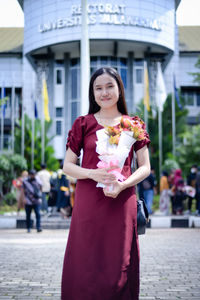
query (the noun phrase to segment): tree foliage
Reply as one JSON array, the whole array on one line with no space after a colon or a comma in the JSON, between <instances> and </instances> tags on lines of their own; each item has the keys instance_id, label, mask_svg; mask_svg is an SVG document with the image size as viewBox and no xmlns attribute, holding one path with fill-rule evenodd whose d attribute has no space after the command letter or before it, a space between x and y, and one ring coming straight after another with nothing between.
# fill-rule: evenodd
<instances>
[{"instance_id":1,"label":"tree foliage","mask_svg":"<svg viewBox=\"0 0 200 300\"><path fill-rule=\"evenodd\" d=\"M18 154L7 153L5 154L0 155L0 197L1 199L5 198L6 199L5 195L9 193L10 195L12 192L12 180L20 175L23 170L27 169L27 163L25 158ZM7 197L9 198L9 203L11 203L10 199L11 195Z\"/></svg>"},{"instance_id":2,"label":"tree foliage","mask_svg":"<svg viewBox=\"0 0 200 300\"><path fill-rule=\"evenodd\" d=\"M181 134L180 135L181 140L182 138L183 144L180 144L177 148L177 159L181 167L181 168L185 174L186 175L188 171L194 163L200 166L200 125L194 125L192 126L188 126L186 131Z\"/></svg>"},{"instance_id":3,"label":"tree foliage","mask_svg":"<svg viewBox=\"0 0 200 300\"><path fill-rule=\"evenodd\" d=\"M190 72L189 74L193 76L194 78L194 82L198 83L200 86L200 72ZM200 69L200 58L199 56L197 63L195 65L196 68Z\"/></svg>"},{"instance_id":4,"label":"tree foliage","mask_svg":"<svg viewBox=\"0 0 200 300\"><path fill-rule=\"evenodd\" d=\"M58 169L59 167L59 163L54 154L54 149L50 144L53 138L54 137L49 137L48 134L50 128L52 124L52 121L48 122L45 122L45 157L45 162L49 170L53 170L54 171ZM39 171L41 164L42 149L41 136L42 129L41 126L41 121L38 119L35 120L34 147L34 168ZM24 138L25 142L24 149L24 155L27 161L29 170L31 167L31 158L32 148L31 144L32 138L32 121L26 114L25 117L25 133ZM20 128L16 129L15 136L15 149L16 153L21 153L21 121L20 123Z\"/></svg>"},{"instance_id":5,"label":"tree foliage","mask_svg":"<svg viewBox=\"0 0 200 300\"><path fill-rule=\"evenodd\" d=\"M177 158L172 158L172 96L173 95L169 94L166 100L163 108L162 117L162 137L163 159L163 166L165 161L170 158L178 162ZM150 137L151 142L150 147L150 154L151 164L156 170L156 174L159 175L159 141L158 118L158 113L154 118L152 109L151 110L148 115L148 130ZM183 142L180 135L185 132L187 126L187 122L186 117L188 112L186 109L180 110L180 109L175 101L175 109L176 131L176 146ZM138 108L138 115L144 120L144 112L143 103L141 103ZM183 104L183 99L180 99L182 104Z\"/></svg>"}]
</instances>

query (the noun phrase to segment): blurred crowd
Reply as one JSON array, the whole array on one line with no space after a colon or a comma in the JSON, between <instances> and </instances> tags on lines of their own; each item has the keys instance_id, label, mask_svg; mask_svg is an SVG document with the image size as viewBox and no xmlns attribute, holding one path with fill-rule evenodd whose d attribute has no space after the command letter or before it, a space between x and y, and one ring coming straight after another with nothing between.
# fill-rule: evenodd
<instances>
[{"instance_id":1,"label":"blurred crowd","mask_svg":"<svg viewBox=\"0 0 200 300\"><path fill-rule=\"evenodd\" d=\"M26 215L27 231L30 232L31 230L31 215L32 209L35 213L36 219L36 228L38 232L42 231L41 227L40 216L45 215L49 217L54 215L60 213L62 218L68 218L71 216L74 204L74 198L76 181L74 178L68 177L63 173L62 168L54 172L49 172L46 168L46 164L41 164L41 170L37 172L35 170L25 171L22 172L21 176L13 180L13 185L16 189L17 195L17 206L18 214L21 209L25 209Z\"/></svg>"},{"instance_id":2,"label":"blurred crowd","mask_svg":"<svg viewBox=\"0 0 200 300\"><path fill-rule=\"evenodd\" d=\"M159 191L159 208L160 212L164 215L181 215L185 214L187 215L192 214L200 216L200 168L196 165L192 165L189 171L189 173L186 179L183 178L181 169L174 170L169 174L164 170L160 179L159 186L156 181L155 172L154 168L152 166L151 174L144 180L138 184L138 191L139 197L144 199L150 214L154 213L152 208L154 196Z\"/></svg>"},{"instance_id":3,"label":"blurred crowd","mask_svg":"<svg viewBox=\"0 0 200 300\"><path fill-rule=\"evenodd\" d=\"M27 231L30 232L31 228L31 213L33 209L36 216L36 228L38 232L42 231L41 227L40 216L42 215L51 216L60 213L62 218L68 218L71 216L74 204L76 180L65 175L61 168L55 172L49 172L46 168L46 164L41 164L41 170L37 172L35 170L25 171L22 172L21 176L13 180L13 185L16 189L17 195L17 205L18 214L21 209L25 209L26 215ZM164 215L171 215L194 214L200 217L200 166L192 165L186 180L182 177L182 173L181 169L174 170L169 174L164 170L160 179L159 188L156 179L155 170L152 166L150 175L144 180L138 184L138 195L145 200L149 214L153 214L153 203L155 194L158 194L159 189L159 210Z\"/></svg>"}]
</instances>

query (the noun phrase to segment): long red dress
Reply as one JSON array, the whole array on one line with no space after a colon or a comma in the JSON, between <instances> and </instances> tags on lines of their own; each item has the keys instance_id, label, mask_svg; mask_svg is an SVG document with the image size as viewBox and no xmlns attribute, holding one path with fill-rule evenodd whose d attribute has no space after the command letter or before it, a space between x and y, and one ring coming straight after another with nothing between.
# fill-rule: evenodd
<instances>
[{"instance_id":1,"label":"long red dress","mask_svg":"<svg viewBox=\"0 0 200 300\"><path fill-rule=\"evenodd\" d=\"M77 180L75 196L75 203L73 211L68 241L63 265L62 286L62 300L139 300L139 250L136 219L137 215L137 208L135 190L134 186L121 192L117 198L106 197L103 192L102 188L96 188L96 182L90 179ZM93 114L78 117L69 132L67 145L78 157L82 148L83 154L82 167L86 168L95 169L99 160L96 151L96 131L103 128L96 120ZM125 163L122 173L125 177L131 176L131 164L133 157L133 148ZM148 138L144 141L137 141L134 145L135 152L150 142Z\"/></svg>"}]
</instances>

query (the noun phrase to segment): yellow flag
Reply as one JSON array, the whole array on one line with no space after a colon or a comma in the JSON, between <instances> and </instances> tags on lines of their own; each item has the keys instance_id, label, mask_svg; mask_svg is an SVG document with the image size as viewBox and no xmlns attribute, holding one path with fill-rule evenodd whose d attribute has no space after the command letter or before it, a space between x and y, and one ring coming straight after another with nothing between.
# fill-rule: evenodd
<instances>
[{"instance_id":1,"label":"yellow flag","mask_svg":"<svg viewBox=\"0 0 200 300\"><path fill-rule=\"evenodd\" d=\"M49 101L48 96L47 86L46 81L44 76L43 78L43 88L42 93L43 93L44 109L44 114L45 120L49 122L50 121L49 110L48 105Z\"/></svg>"},{"instance_id":2,"label":"yellow flag","mask_svg":"<svg viewBox=\"0 0 200 300\"><path fill-rule=\"evenodd\" d=\"M149 88L148 70L147 69L146 63L145 62L144 73L144 104L148 112L149 110L150 112L150 103Z\"/></svg>"}]
</instances>

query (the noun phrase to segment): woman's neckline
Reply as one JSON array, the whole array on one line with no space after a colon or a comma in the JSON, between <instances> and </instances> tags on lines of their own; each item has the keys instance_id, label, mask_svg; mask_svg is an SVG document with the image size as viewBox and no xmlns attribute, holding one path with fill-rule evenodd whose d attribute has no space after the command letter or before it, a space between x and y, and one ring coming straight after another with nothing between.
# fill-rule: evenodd
<instances>
[{"instance_id":1,"label":"woman's neckline","mask_svg":"<svg viewBox=\"0 0 200 300\"><path fill-rule=\"evenodd\" d=\"M103 125L99 123L95 115L93 113L92 115L96 123L103 128L107 125ZM113 127L119 126L120 122L118 122L118 123L114 125L109 125ZM120 116L123 117L123 115Z\"/></svg>"}]
</instances>

